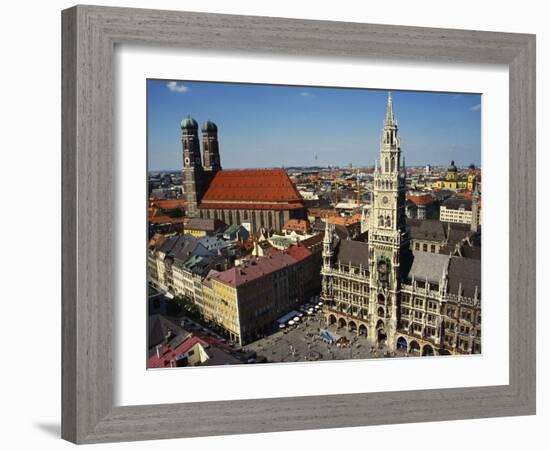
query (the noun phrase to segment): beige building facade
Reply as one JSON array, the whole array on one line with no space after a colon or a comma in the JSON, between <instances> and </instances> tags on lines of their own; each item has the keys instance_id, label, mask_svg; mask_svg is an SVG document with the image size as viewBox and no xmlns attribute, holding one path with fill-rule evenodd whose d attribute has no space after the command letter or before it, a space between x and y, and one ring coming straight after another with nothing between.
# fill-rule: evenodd
<instances>
[{"instance_id":1,"label":"beige building facade","mask_svg":"<svg viewBox=\"0 0 550 450\"><path fill-rule=\"evenodd\" d=\"M442 233L443 241L434 241L433 231L415 229L417 242L423 246L419 252L411 244L411 228L405 218L405 183L401 163L401 152L390 94L379 154L380 166L376 165L374 176L373 202L369 216L368 242L340 240L330 225L326 227L323 246L322 291L324 317L327 324L347 329L366 336L373 342L385 344L390 351L402 350L414 355L481 353L481 270L479 253L469 248L480 241L470 238L473 231L468 228L462 232ZM469 247L463 251L456 246Z\"/></svg>"}]
</instances>

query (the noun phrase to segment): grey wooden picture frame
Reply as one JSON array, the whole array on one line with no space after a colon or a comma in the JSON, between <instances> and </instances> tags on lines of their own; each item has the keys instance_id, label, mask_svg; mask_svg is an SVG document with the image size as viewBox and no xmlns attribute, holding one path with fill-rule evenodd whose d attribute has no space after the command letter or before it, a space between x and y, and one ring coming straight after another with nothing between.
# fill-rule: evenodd
<instances>
[{"instance_id":1,"label":"grey wooden picture frame","mask_svg":"<svg viewBox=\"0 0 550 450\"><path fill-rule=\"evenodd\" d=\"M77 443L87 443L282 431L535 414L535 362L535 35L350 23L89 6L76 6L62 12L62 420L62 438ZM113 397L114 275L113 245L115 241L113 219L114 195L114 77L113 56L116 44L140 44L193 49L286 54L335 58L378 58L416 61L503 64L509 68L509 159L510 174L509 197L510 268L509 273L509 384L496 386L246 400L114 407Z\"/></svg>"}]
</instances>

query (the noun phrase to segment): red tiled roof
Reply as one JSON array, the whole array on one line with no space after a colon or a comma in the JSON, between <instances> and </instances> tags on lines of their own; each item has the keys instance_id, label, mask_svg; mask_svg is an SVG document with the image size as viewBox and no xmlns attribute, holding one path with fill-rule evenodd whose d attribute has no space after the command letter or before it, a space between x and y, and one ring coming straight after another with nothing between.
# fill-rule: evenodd
<instances>
[{"instance_id":1,"label":"red tiled roof","mask_svg":"<svg viewBox=\"0 0 550 450\"><path fill-rule=\"evenodd\" d=\"M306 233L309 227L309 222L308 220L296 219L290 219L284 224L283 229L290 230L295 230Z\"/></svg>"},{"instance_id":2,"label":"red tiled roof","mask_svg":"<svg viewBox=\"0 0 550 450\"><path fill-rule=\"evenodd\" d=\"M207 202L209 203L201 203L198 209L237 209L260 210L287 210L300 209L305 206L301 203L235 203L231 202L223 203Z\"/></svg>"},{"instance_id":3,"label":"red tiled roof","mask_svg":"<svg viewBox=\"0 0 550 450\"><path fill-rule=\"evenodd\" d=\"M332 217L338 216L338 213L334 210L318 208L313 207L315 208L308 208L308 215L321 218Z\"/></svg>"},{"instance_id":4,"label":"red tiled roof","mask_svg":"<svg viewBox=\"0 0 550 450\"><path fill-rule=\"evenodd\" d=\"M433 203L434 199L430 194L426 194L422 195L409 195L405 198L418 206L424 206Z\"/></svg>"},{"instance_id":5,"label":"red tiled roof","mask_svg":"<svg viewBox=\"0 0 550 450\"><path fill-rule=\"evenodd\" d=\"M301 261L305 259L310 256L311 256L312 253L305 247L301 245L292 245L286 249L284 253L288 254L292 257L297 261Z\"/></svg>"},{"instance_id":6,"label":"red tiled roof","mask_svg":"<svg viewBox=\"0 0 550 450\"><path fill-rule=\"evenodd\" d=\"M176 357L186 353L194 346L198 343L204 345L207 343L197 336L191 336L174 349L168 344L162 346L160 350L160 358L155 354L149 358L147 365L148 368L163 368L170 367L170 361L175 360Z\"/></svg>"},{"instance_id":7,"label":"red tiled roof","mask_svg":"<svg viewBox=\"0 0 550 450\"><path fill-rule=\"evenodd\" d=\"M207 191L203 197L201 202L224 202L228 201L233 202L281 202L290 203L303 201L301 196L289 178L285 170L281 169L257 170L223 170L216 173Z\"/></svg>"},{"instance_id":8,"label":"red tiled roof","mask_svg":"<svg viewBox=\"0 0 550 450\"><path fill-rule=\"evenodd\" d=\"M149 222L153 224L159 224L170 223L172 224L181 223L185 222L183 217L179 218L172 218L166 215L159 215L161 216L157 216L151 217L149 218Z\"/></svg>"},{"instance_id":9,"label":"red tiled roof","mask_svg":"<svg viewBox=\"0 0 550 450\"><path fill-rule=\"evenodd\" d=\"M339 225L343 225L345 226L360 223L361 219L361 215L359 214L355 214L351 217L343 217L339 216L329 217L326 219L329 224Z\"/></svg>"},{"instance_id":10,"label":"red tiled roof","mask_svg":"<svg viewBox=\"0 0 550 450\"><path fill-rule=\"evenodd\" d=\"M160 199L158 200L154 200L150 202L150 207L153 207L165 210L169 210L179 208L185 208L186 202L182 199Z\"/></svg>"},{"instance_id":11,"label":"red tiled roof","mask_svg":"<svg viewBox=\"0 0 550 450\"><path fill-rule=\"evenodd\" d=\"M269 256L261 257L250 257L245 259L241 265L232 268L214 275L211 277L234 287L238 287L244 284L267 275L271 273L294 264L297 262L295 258L284 252L272 252Z\"/></svg>"}]
</instances>

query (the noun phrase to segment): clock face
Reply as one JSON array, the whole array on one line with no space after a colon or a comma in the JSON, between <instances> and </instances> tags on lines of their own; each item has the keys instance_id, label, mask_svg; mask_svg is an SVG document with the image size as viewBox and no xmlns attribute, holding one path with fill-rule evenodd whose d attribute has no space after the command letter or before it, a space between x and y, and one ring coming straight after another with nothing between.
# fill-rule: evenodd
<instances>
[{"instance_id":1,"label":"clock face","mask_svg":"<svg viewBox=\"0 0 550 450\"><path fill-rule=\"evenodd\" d=\"M185 165L189 165L190 161L189 157L185 157Z\"/></svg>"},{"instance_id":2,"label":"clock face","mask_svg":"<svg viewBox=\"0 0 550 450\"><path fill-rule=\"evenodd\" d=\"M389 200L387 196L384 196L382 199L383 204L387 204Z\"/></svg>"}]
</instances>

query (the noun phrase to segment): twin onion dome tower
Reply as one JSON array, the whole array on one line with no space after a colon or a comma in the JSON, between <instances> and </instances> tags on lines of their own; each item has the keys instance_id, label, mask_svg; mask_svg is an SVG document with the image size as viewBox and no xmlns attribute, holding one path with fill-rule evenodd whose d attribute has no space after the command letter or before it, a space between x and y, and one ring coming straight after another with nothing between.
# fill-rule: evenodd
<instances>
[{"instance_id":1,"label":"twin onion dome tower","mask_svg":"<svg viewBox=\"0 0 550 450\"><path fill-rule=\"evenodd\" d=\"M183 156L183 182L188 216L209 219L219 220L228 225L247 223L251 232L256 232L261 229L272 230L280 230L289 219L307 219L307 211L302 197L283 169L260 169L222 170L220 156L217 125L208 119L202 126L202 155L198 123L190 115L181 121Z\"/></svg>"}]
</instances>

